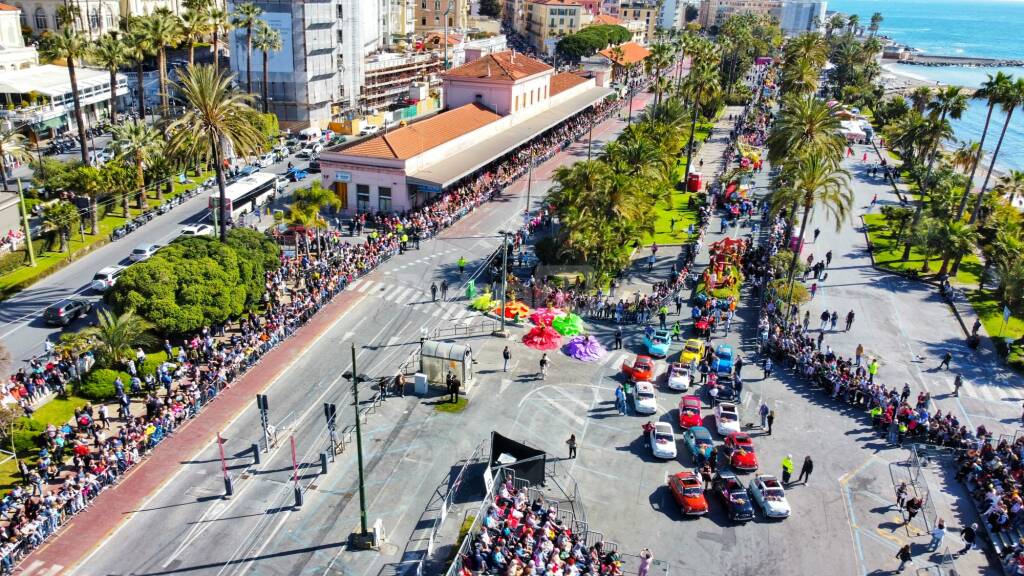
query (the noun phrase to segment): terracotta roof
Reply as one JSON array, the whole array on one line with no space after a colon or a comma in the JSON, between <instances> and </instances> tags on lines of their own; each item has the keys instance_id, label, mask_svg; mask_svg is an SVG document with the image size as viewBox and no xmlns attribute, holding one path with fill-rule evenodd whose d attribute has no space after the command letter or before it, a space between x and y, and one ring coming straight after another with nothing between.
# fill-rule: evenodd
<instances>
[{"instance_id":1,"label":"terracotta roof","mask_svg":"<svg viewBox=\"0 0 1024 576\"><path fill-rule=\"evenodd\" d=\"M479 104L471 103L395 130L383 135L366 140L339 152L345 155L349 155L402 160L411 158L502 118Z\"/></svg>"},{"instance_id":2,"label":"terracotta roof","mask_svg":"<svg viewBox=\"0 0 1024 576\"><path fill-rule=\"evenodd\" d=\"M565 5L580 6L580 3L572 0L529 0L529 4L559 5Z\"/></svg>"},{"instance_id":3,"label":"terracotta roof","mask_svg":"<svg viewBox=\"0 0 1024 576\"><path fill-rule=\"evenodd\" d=\"M594 17L592 21L592 25L624 25L623 21L611 15L605 14L599 14Z\"/></svg>"},{"instance_id":4,"label":"terracotta roof","mask_svg":"<svg viewBox=\"0 0 1024 576\"><path fill-rule=\"evenodd\" d=\"M523 54L512 51L504 51L490 54L458 67L452 69L445 73L445 77L495 78L514 81L543 72L552 70L551 66Z\"/></svg>"},{"instance_id":5,"label":"terracotta roof","mask_svg":"<svg viewBox=\"0 0 1024 576\"><path fill-rule=\"evenodd\" d=\"M628 65L640 62L650 55L650 51L644 47L634 42L627 42L617 46L622 52L622 57L621 59L616 56L616 47L609 47L599 52L599 53L615 63L621 65Z\"/></svg>"},{"instance_id":6,"label":"terracotta roof","mask_svg":"<svg viewBox=\"0 0 1024 576\"><path fill-rule=\"evenodd\" d=\"M5 4L0 3L0 10L7 11L16 11L20 10L20 8L13 6Z\"/></svg>"},{"instance_id":7,"label":"terracotta roof","mask_svg":"<svg viewBox=\"0 0 1024 576\"><path fill-rule=\"evenodd\" d=\"M550 80L549 91L549 96L553 96L561 92L587 81L587 79L577 74L570 72L565 72L553 75Z\"/></svg>"}]
</instances>

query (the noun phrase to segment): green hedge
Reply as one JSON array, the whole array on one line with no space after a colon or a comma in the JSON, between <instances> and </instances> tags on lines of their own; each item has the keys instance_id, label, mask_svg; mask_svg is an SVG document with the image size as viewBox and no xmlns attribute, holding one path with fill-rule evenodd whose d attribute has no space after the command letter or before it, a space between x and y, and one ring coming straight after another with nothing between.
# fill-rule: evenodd
<instances>
[{"instance_id":1,"label":"green hedge","mask_svg":"<svg viewBox=\"0 0 1024 576\"><path fill-rule=\"evenodd\" d=\"M30 418L22 417L16 420L14 425L12 439L15 449L22 457L28 453L34 452L44 446L42 438L42 434L45 430L46 424Z\"/></svg>"},{"instance_id":2,"label":"green hedge","mask_svg":"<svg viewBox=\"0 0 1024 576\"><path fill-rule=\"evenodd\" d=\"M104 401L113 398L115 394L115 389L114 382L119 376L127 389L129 385L131 378L127 373L109 369L97 369L87 373L77 391L78 395L93 401Z\"/></svg>"},{"instance_id":3,"label":"green hedge","mask_svg":"<svg viewBox=\"0 0 1024 576\"><path fill-rule=\"evenodd\" d=\"M160 351L155 353L147 354L146 359L141 366L137 367L141 378L150 375L155 375L159 366L168 360L167 355L165 351Z\"/></svg>"}]
</instances>

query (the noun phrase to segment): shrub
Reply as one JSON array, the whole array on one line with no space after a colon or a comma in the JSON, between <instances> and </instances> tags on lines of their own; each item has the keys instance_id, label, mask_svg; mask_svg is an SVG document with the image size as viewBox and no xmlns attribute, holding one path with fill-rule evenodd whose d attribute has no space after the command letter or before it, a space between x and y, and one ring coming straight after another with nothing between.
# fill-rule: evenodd
<instances>
[{"instance_id":1,"label":"shrub","mask_svg":"<svg viewBox=\"0 0 1024 576\"><path fill-rule=\"evenodd\" d=\"M43 441L42 434L46 427L44 423L23 416L15 421L11 438L15 449L18 453L23 455L27 453L36 451L44 445Z\"/></svg>"},{"instance_id":2,"label":"shrub","mask_svg":"<svg viewBox=\"0 0 1024 576\"><path fill-rule=\"evenodd\" d=\"M789 267L792 261L793 255L792 251L783 249L779 251L771 258L770 262L775 274L776 278L787 278ZM801 276L806 268L805 262L798 258L795 268L795 277Z\"/></svg>"},{"instance_id":3,"label":"shrub","mask_svg":"<svg viewBox=\"0 0 1024 576\"><path fill-rule=\"evenodd\" d=\"M168 360L167 355L165 351L160 351L155 353L147 354L142 366L137 367L140 375L142 377L149 375L155 375L159 366Z\"/></svg>"},{"instance_id":4,"label":"shrub","mask_svg":"<svg viewBox=\"0 0 1024 576\"><path fill-rule=\"evenodd\" d=\"M792 303L798 308L810 300L810 294L806 287L799 282L794 282L792 293L792 300L788 298L790 292L785 279L776 279L769 285L775 292L779 300L785 305Z\"/></svg>"},{"instance_id":5,"label":"shrub","mask_svg":"<svg viewBox=\"0 0 1024 576\"><path fill-rule=\"evenodd\" d=\"M119 376L127 388L131 378L127 373L110 369L98 369L87 373L77 391L77 395L93 401L104 401L113 398L115 394L115 389L114 382Z\"/></svg>"}]
</instances>

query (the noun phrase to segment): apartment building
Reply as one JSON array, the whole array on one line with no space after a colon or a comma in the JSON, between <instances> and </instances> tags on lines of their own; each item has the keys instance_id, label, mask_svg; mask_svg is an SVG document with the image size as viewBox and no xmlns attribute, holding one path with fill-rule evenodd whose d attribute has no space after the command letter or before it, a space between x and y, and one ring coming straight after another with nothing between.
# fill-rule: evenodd
<instances>
[{"instance_id":1,"label":"apartment building","mask_svg":"<svg viewBox=\"0 0 1024 576\"><path fill-rule=\"evenodd\" d=\"M526 0L526 35L530 43L538 52L549 53L553 51L553 45L560 37L577 32L584 26L584 17L589 15L582 4L574 0Z\"/></svg>"},{"instance_id":2,"label":"apartment building","mask_svg":"<svg viewBox=\"0 0 1024 576\"><path fill-rule=\"evenodd\" d=\"M468 21L470 13L470 0L413 0L415 4L415 24L418 31L428 31L442 29L445 25L446 20L449 28L456 28L460 29L468 27Z\"/></svg>"},{"instance_id":3,"label":"apartment building","mask_svg":"<svg viewBox=\"0 0 1024 576\"><path fill-rule=\"evenodd\" d=\"M822 1L806 1L788 0L783 3L778 16L783 33L788 36L794 36L804 32L813 31L819 31L823 28L822 23L826 20L827 3Z\"/></svg>"},{"instance_id":4,"label":"apartment building","mask_svg":"<svg viewBox=\"0 0 1024 576\"><path fill-rule=\"evenodd\" d=\"M719 25L734 14L749 13L779 17L783 2L782 0L702 0L699 9L698 22L702 28L706 28Z\"/></svg>"},{"instance_id":5,"label":"apartment building","mask_svg":"<svg viewBox=\"0 0 1024 576\"><path fill-rule=\"evenodd\" d=\"M634 41L643 44L649 44L653 43L656 30L658 26L658 22L660 14L660 9L658 3L654 2L620 2L618 17L626 22L633 21L641 22L644 26L642 37L634 31Z\"/></svg>"},{"instance_id":6,"label":"apartment building","mask_svg":"<svg viewBox=\"0 0 1024 576\"><path fill-rule=\"evenodd\" d=\"M685 25L685 16L687 4L686 0L664 0L660 8L657 25L664 30L681 30Z\"/></svg>"}]
</instances>

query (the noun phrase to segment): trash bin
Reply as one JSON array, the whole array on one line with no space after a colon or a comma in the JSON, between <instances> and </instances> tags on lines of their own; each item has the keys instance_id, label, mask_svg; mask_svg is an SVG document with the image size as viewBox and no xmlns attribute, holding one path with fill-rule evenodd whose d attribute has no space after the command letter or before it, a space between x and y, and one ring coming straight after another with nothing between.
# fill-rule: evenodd
<instances>
[{"instance_id":1,"label":"trash bin","mask_svg":"<svg viewBox=\"0 0 1024 576\"><path fill-rule=\"evenodd\" d=\"M692 192L698 192L701 190L702 182L702 173L698 172L693 172L688 175L687 180L687 191Z\"/></svg>"},{"instance_id":2,"label":"trash bin","mask_svg":"<svg viewBox=\"0 0 1024 576\"><path fill-rule=\"evenodd\" d=\"M422 396L426 395L428 391L428 382L427 375L423 373L416 373L414 376L414 390L415 394Z\"/></svg>"},{"instance_id":3,"label":"trash bin","mask_svg":"<svg viewBox=\"0 0 1024 576\"><path fill-rule=\"evenodd\" d=\"M466 284L466 298L470 300L476 297L475 280L469 280Z\"/></svg>"}]
</instances>

